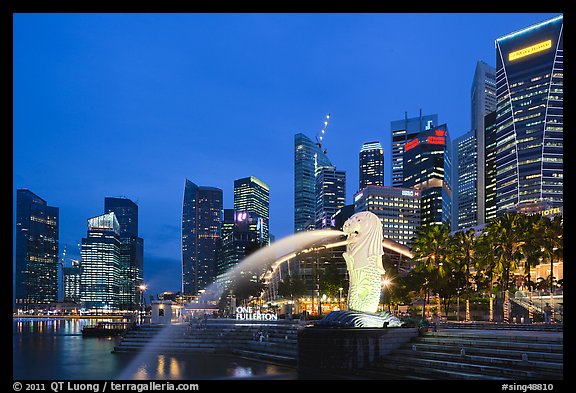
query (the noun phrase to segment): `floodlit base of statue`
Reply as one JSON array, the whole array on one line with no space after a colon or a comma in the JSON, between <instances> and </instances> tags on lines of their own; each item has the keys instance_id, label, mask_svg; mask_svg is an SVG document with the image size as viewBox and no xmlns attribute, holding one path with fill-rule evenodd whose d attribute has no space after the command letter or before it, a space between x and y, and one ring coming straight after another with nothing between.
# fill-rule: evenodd
<instances>
[{"instance_id":1,"label":"floodlit base of statue","mask_svg":"<svg viewBox=\"0 0 576 393\"><path fill-rule=\"evenodd\" d=\"M354 314L354 312L332 312L338 313L329 318L330 314L323 319L334 319L338 323L320 323L300 330L298 337L298 379L332 379L354 377L354 370L365 368L378 361L386 361L388 355L418 335L418 328L383 328L381 322L379 327L345 327L344 323L365 323L367 319ZM374 321L371 317L368 321Z\"/></svg>"},{"instance_id":2,"label":"floodlit base of statue","mask_svg":"<svg viewBox=\"0 0 576 393\"><path fill-rule=\"evenodd\" d=\"M350 310L332 311L316 324L319 326L330 327L356 327L371 328L394 327L399 327L403 324L398 318L388 312L384 312L379 314L361 312Z\"/></svg>"}]
</instances>

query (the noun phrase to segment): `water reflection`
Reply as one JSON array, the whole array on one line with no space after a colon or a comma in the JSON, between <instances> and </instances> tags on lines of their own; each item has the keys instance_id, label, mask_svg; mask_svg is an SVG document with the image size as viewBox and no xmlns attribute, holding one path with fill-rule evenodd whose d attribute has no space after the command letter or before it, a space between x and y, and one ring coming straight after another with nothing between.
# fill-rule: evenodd
<instances>
[{"instance_id":1,"label":"water reflection","mask_svg":"<svg viewBox=\"0 0 576 393\"><path fill-rule=\"evenodd\" d=\"M83 326L92 325L105 320L69 319L43 319L23 318L13 320L13 378L22 380L37 379L44 379L48 380L117 379L136 357L132 355L111 354L111 352L120 341L120 337L101 338L97 337L83 338L81 332ZM295 373L292 369L225 355L203 353L184 355L152 354L135 367L132 375L126 376L127 379L154 380L245 378Z\"/></svg>"}]
</instances>

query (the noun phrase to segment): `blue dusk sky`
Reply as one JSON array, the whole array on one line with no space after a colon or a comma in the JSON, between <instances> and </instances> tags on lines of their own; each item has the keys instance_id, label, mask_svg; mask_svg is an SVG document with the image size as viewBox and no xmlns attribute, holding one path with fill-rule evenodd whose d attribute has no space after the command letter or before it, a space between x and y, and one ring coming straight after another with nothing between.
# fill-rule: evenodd
<instances>
[{"instance_id":1,"label":"blue dusk sky","mask_svg":"<svg viewBox=\"0 0 576 393\"><path fill-rule=\"evenodd\" d=\"M325 116L331 114L324 143L333 164L347 172L347 204L358 189L358 154L363 142L379 140L385 149L385 184L390 185L390 121L420 115L438 113L439 123L447 123L452 140L470 130L470 88L477 60L496 66L494 39L559 14L555 13L379 14L346 13L324 14L144 14L14 14L13 57L13 206L18 188L27 188L60 209L60 250L67 249L66 257L80 259L79 244L87 231L87 219L103 213L105 196L126 196L139 205L139 233L144 240L145 278L151 293L181 290L181 213L185 178L199 185L219 187L224 191L224 208L233 208L233 180L254 175L270 185L270 231L278 240L293 233L294 134L302 132L314 140L321 130Z\"/></svg>"}]
</instances>

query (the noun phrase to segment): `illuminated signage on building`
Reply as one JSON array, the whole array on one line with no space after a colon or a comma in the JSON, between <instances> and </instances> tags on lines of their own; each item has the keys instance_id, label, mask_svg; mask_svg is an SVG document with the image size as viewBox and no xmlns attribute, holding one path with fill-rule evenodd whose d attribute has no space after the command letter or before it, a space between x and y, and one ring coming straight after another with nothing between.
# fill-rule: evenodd
<instances>
[{"instance_id":1,"label":"illuminated signage on building","mask_svg":"<svg viewBox=\"0 0 576 393\"><path fill-rule=\"evenodd\" d=\"M546 50L552 47L552 40L547 40L525 48L509 53L509 61L511 61L532 55L539 52Z\"/></svg>"},{"instance_id":2,"label":"illuminated signage on building","mask_svg":"<svg viewBox=\"0 0 576 393\"><path fill-rule=\"evenodd\" d=\"M445 136L446 134L447 133L443 130L435 130L435 135L441 137L441 136Z\"/></svg>"},{"instance_id":3,"label":"illuminated signage on building","mask_svg":"<svg viewBox=\"0 0 576 393\"><path fill-rule=\"evenodd\" d=\"M444 145L445 143L445 139L444 137L430 136L427 139L427 143L429 144L433 144Z\"/></svg>"},{"instance_id":4,"label":"illuminated signage on building","mask_svg":"<svg viewBox=\"0 0 576 393\"><path fill-rule=\"evenodd\" d=\"M418 138L417 138L410 141L405 144L404 151L407 151L413 148L419 144L419 142Z\"/></svg>"},{"instance_id":5,"label":"illuminated signage on building","mask_svg":"<svg viewBox=\"0 0 576 393\"><path fill-rule=\"evenodd\" d=\"M561 208L551 208L553 209L549 209L539 212L542 216L548 216L562 213Z\"/></svg>"},{"instance_id":6,"label":"illuminated signage on building","mask_svg":"<svg viewBox=\"0 0 576 393\"><path fill-rule=\"evenodd\" d=\"M414 192L410 190L403 190L402 193L403 196L414 196Z\"/></svg>"},{"instance_id":7,"label":"illuminated signage on building","mask_svg":"<svg viewBox=\"0 0 576 393\"><path fill-rule=\"evenodd\" d=\"M253 310L253 307L236 307L236 320L264 320L268 321L273 320L277 320L277 315L274 313L262 313L258 310Z\"/></svg>"}]
</instances>

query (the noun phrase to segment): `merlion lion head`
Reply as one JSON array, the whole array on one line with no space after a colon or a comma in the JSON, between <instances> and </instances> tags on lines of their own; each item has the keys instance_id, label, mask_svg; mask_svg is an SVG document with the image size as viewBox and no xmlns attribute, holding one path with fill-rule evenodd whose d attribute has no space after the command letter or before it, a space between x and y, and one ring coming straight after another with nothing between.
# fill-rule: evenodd
<instances>
[{"instance_id":1,"label":"merlion lion head","mask_svg":"<svg viewBox=\"0 0 576 393\"><path fill-rule=\"evenodd\" d=\"M343 225L343 230L348 236L347 253L355 257L368 258L374 256L380 257L383 253L383 234L381 221L374 213L368 212L360 212L351 216Z\"/></svg>"}]
</instances>

